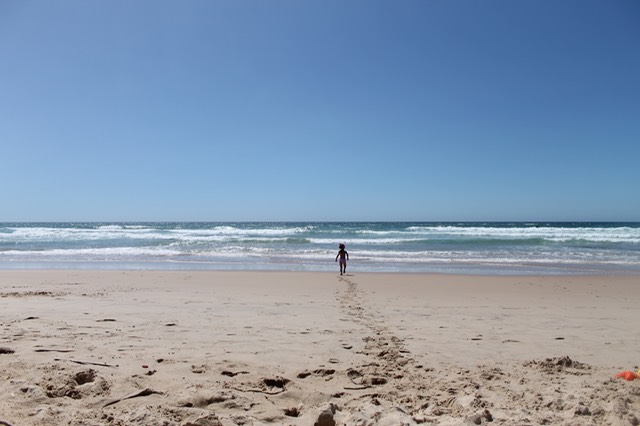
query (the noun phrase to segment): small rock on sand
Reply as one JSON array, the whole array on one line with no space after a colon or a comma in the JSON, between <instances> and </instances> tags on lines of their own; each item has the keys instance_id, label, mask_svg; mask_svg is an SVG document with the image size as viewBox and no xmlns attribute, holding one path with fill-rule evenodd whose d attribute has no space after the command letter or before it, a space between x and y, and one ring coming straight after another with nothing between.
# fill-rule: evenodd
<instances>
[{"instance_id":1,"label":"small rock on sand","mask_svg":"<svg viewBox=\"0 0 640 426\"><path fill-rule=\"evenodd\" d=\"M219 419L217 415L211 413L202 416L193 421L188 421L182 424L182 426L223 426Z\"/></svg>"},{"instance_id":2,"label":"small rock on sand","mask_svg":"<svg viewBox=\"0 0 640 426\"><path fill-rule=\"evenodd\" d=\"M321 412L317 420L314 424L314 426L335 426L336 423L333 417L337 408L337 406L333 404L329 404L328 408Z\"/></svg>"}]
</instances>

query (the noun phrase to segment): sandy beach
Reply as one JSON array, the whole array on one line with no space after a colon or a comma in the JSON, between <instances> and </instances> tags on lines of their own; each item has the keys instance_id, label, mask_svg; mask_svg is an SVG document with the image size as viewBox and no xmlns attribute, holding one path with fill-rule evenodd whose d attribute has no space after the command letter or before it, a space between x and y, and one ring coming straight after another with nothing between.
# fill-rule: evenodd
<instances>
[{"instance_id":1,"label":"sandy beach","mask_svg":"<svg viewBox=\"0 0 640 426\"><path fill-rule=\"evenodd\" d=\"M636 276L492 276L366 273L257 272L159 271L0 271L0 420L14 426L37 425L321 425L402 425L425 424L452 425L640 425L640 382L613 378L618 371L637 371L640 363L639 309L640 279Z\"/></svg>"}]
</instances>

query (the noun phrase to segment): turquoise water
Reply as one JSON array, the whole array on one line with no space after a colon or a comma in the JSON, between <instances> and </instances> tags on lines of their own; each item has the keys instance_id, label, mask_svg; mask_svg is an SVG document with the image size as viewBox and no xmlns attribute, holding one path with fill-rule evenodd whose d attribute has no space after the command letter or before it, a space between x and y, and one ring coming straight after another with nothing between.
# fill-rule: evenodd
<instances>
[{"instance_id":1,"label":"turquoise water","mask_svg":"<svg viewBox=\"0 0 640 426\"><path fill-rule=\"evenodd\" d=\"M640 273L640 223L550 223L546 222L508 223L464 222L460 223L410 222L385 222L321 223L311 222L245 223L0 223L0 269L46 268L270 270L335 271L337 267L334 261L339 242L345 243L351 259L349 271L487 273L610 273L633 274Z\"/></svg>"}]
</instances>

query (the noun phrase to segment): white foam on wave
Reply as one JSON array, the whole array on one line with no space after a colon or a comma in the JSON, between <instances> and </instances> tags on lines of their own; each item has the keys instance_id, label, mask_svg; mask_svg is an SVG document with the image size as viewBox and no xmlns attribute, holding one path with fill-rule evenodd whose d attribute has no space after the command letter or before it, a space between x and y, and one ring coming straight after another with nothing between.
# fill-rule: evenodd
<instances>
[{"instance_id":1,"label":"white foam on wave","mask_svg":"<svg viewBox=\"0 0 640 426\"><path fill-rule=\"evenodd\" d=\"M84 240L131 238L159 239L180 238L188 239L207 238L213 239L225 237L241 237L254 236L258 237L275 236L280 236L284 237L309 232L313 227L240 228L232 226L224 225L211 228L194 229L176 228L157 228L145 226L103 225L94 228L88 227L14 227L6 228L9 232L0 234L0 240L28 240L43 241L60 240L64 241L73 240Z\"/></svg>"},{"instance_id":2,"label":"white foam on wave","mask_svg":"<svg viewBox=\"0 0 640 426\"><path fill-rule=\"evenodd\" d=\"M56 249L45 251L23 251L13 250L0 252L0 261L31 262L47 261L62 262L68 261L79 262L138 262L142 265L157 262L196 262L203 265L214 265L223 262L230 262L236 265L244 264L250 269L258 264L273 265L290 265L294 267L309 267L313 269L314 265L330 268L334 264L335 250L312 247L306 250L293 251L280 248L273 248L237 245L227 245L216 249L202 250L188 250L153 247L92 248L76 249ZM520 266L524 265L546 267L581 265L588 267L620 266L635 269L640 268L640 260L632 255L612 256L602 252L587 254L579 251L567 253L560 257L554 251L546 250L513 252L509 250L481 252L470 250L415 251L375 250L355 250L351 252L350 265L366 269L370 267L381 269L395 265L402 269L402 265L409 265L413 268L428 269L430 265L507 265Z\"/></svg>"},{"instance_id":3,"label":"white foam on wave","mask_svg":"<svg viewBox=\"0 0 640 426\"><path fill-rule=\"evenodd\" d=\"M449 226L414 226L406 229L410 234L418 234L434 238L441 237L449 237L499 239L540 239L557 242L581 241L607 242L640 243L640 228L622 227L603 228L583 227L570 228L562 227L471 227Z\"/></svg>"},{"instance_id":4,"label":"white foam on wave","mask_svg":"<svg viewBox=\"0 0 640 426\"><path fill-rule=\"evenodd\" d=\"M357 238L345 238L338 240L342 243L349 245L390 245L402 243L424 241L424 238L377 238L373 239ZM308 238L309 242L316 244L322 244L337 245L338 241L337 239L321 238Z\"/></svg>"},{"instance_id":5,"label":"white foam on wave","mask_svg":"<svg viewBox=\"0 0 640 426\"><path fill-rule=\"evenodd\" d=\"M6 232L0 233L0 243L59 242L126 239L169 240L192 242L224 242L243 239L265 242L269 237L277 242L293 236L303 237L316 244L334 244L336 239L313 236L314 226L264 228L252 227L245 228L227 225L196 229L154 227L138 225L102 225L95 228L53 227L21 227L5 228ZM374 230L360 229L352 232L362 237L348 238L339 238L342 242L354 244L391 244L429 240L445 240L450 239L463 240L543 240L553 242L573 242L618 243L640 244L640 228L623 227L603 228L584 227L578 228L554 227L471 227L449 225L451 226L412 226L402 230Z\"/></svg>"},{"instance_id":6,"label":"white foam on wave","mask_svg":"<svg viewBox=\"0 0 640 426\"><path fill-rule=\"evenodd\" d=\"M72 228L26 227L10 228L13 232L0 235L0 241L7 242L35 242L58 241L64 242L69 241L78 241L107 240L129 238L134 239L164 239L171 238L166 235L154 231L153 228L128 228L105 226L107 227L89 228Z\"/></svg>"},{"instance_id":7,"label":"white foam on wave","mask_svg":"<svg viewBox=\"0 0 640 426\"><path fill-rule=\"evenodd\" d=\"M370 235L395 235L404 233L402 231L394 230L386 230L382 231L378 230L370 230L365 229L361 230L358 230L353 233L359 234Z\"/></svg>"},{"instance_id":8,"label":"white foam on wave","mask_svg":"<svg viewBox=\"0 0 640 426\"><path fill-rule=\"evenodd\" d=\"M60 257L71 258L85 258L89 256L110 257L133 257L156 256L177 256L184 253L180 251L157 247L110 247L108 248L92 248L70 249L52 249L44 251L40 250L7 250L0 253L0 258L12 257L21 258L56 258Z\"/></svg>"},{"instance_id":9,"label":"white foam on wave","mask_svg":"<svg viewBox=\"0 0 640 426\"><path fill-rule=\"evenodd\" d=\"M505 264L520 265L529 264L552 265L569 265L573 264L590 265L617 265L640 266L640 260L632 254L611 256L610 254L602 252L595 253L573 252L567 253L563 256L558 256L556 252L547 250L514 252L509 250L493 251L484 252L468 250L422 251L387 251L381 250L369 251L363 250L352 256L353 260L359 259L375 263L401 263L424 264L436 263L485 264Z\"/></svg>"},{"instance_id":10,"label":"white foam on wave","mask_svg":"<svg viewBox=\"0 0 640 426\"><path fill-rule=\"evenodd\" d=\"M226 225L222 225L210 229L190 230L185 230L181 229L180 231L193 231L196 233L200 233L204 235L232 235L245 236L249 235L264 236L286 236L309 232L314 228L312 226L292 227L257 228L243 228Z\"/></svg>"}]
</instances>

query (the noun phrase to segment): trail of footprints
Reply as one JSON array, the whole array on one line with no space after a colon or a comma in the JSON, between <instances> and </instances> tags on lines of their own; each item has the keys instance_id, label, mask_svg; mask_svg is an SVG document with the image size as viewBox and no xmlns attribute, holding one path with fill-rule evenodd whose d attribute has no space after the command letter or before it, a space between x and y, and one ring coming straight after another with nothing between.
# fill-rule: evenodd
<instances>
[{"instance_id":1,"label":"trail of footprints","mask_svg":"<svg viewBox=\"0 0 640 426\"><path fill-rule=\"evenodd\" d=\"M403 381L411 382L425 371L411 355L405 346L404 340L397 336L383 323L384 318L366 304L366 296L363 291L359 289L356 282L348 278L340 277L339 279L346 284L346 288L337 293L341 308L349 320L362 325L371 331L370 335L363 338L364 348L359 353L367 356L368 362L347 370L347 375L354 386L347 388L353 390L365 389L385 385L394 389L394 392L385 392L384 399L402 399ZM342 344L345 349L351 349L351 345Z\"/></svg>"},{"instance_id":2,"label":"trail of footprints","mask_svg":"<svg viewBox=\"0 0 640 426\"><path fill-rule=\"evenodd\" d=\"M384 317L366 304L366 293L359 288L357 282L348 278L340 277L346 288L336 293L342 310L349 320L362 325L371 331L370 335L363 338L364 346L360 354L365 355L367 361L345 371L353 386L344 387L348 392L352 390L350 401L344 400L346 406L351 406L357 410L365 402L402 416L392 421L410 424L437 420L439 416L448 415L465 418L473 424L485 424L493 421L487 402L478 390L479 386L468 370L456 372L449 377L440 375L432 368L426 368L417 361L406 347L403 339L395 335L391 329L384 324ZM466 406L453 403L463 394L469 400Z\"/></svg>"}]
</instances>

